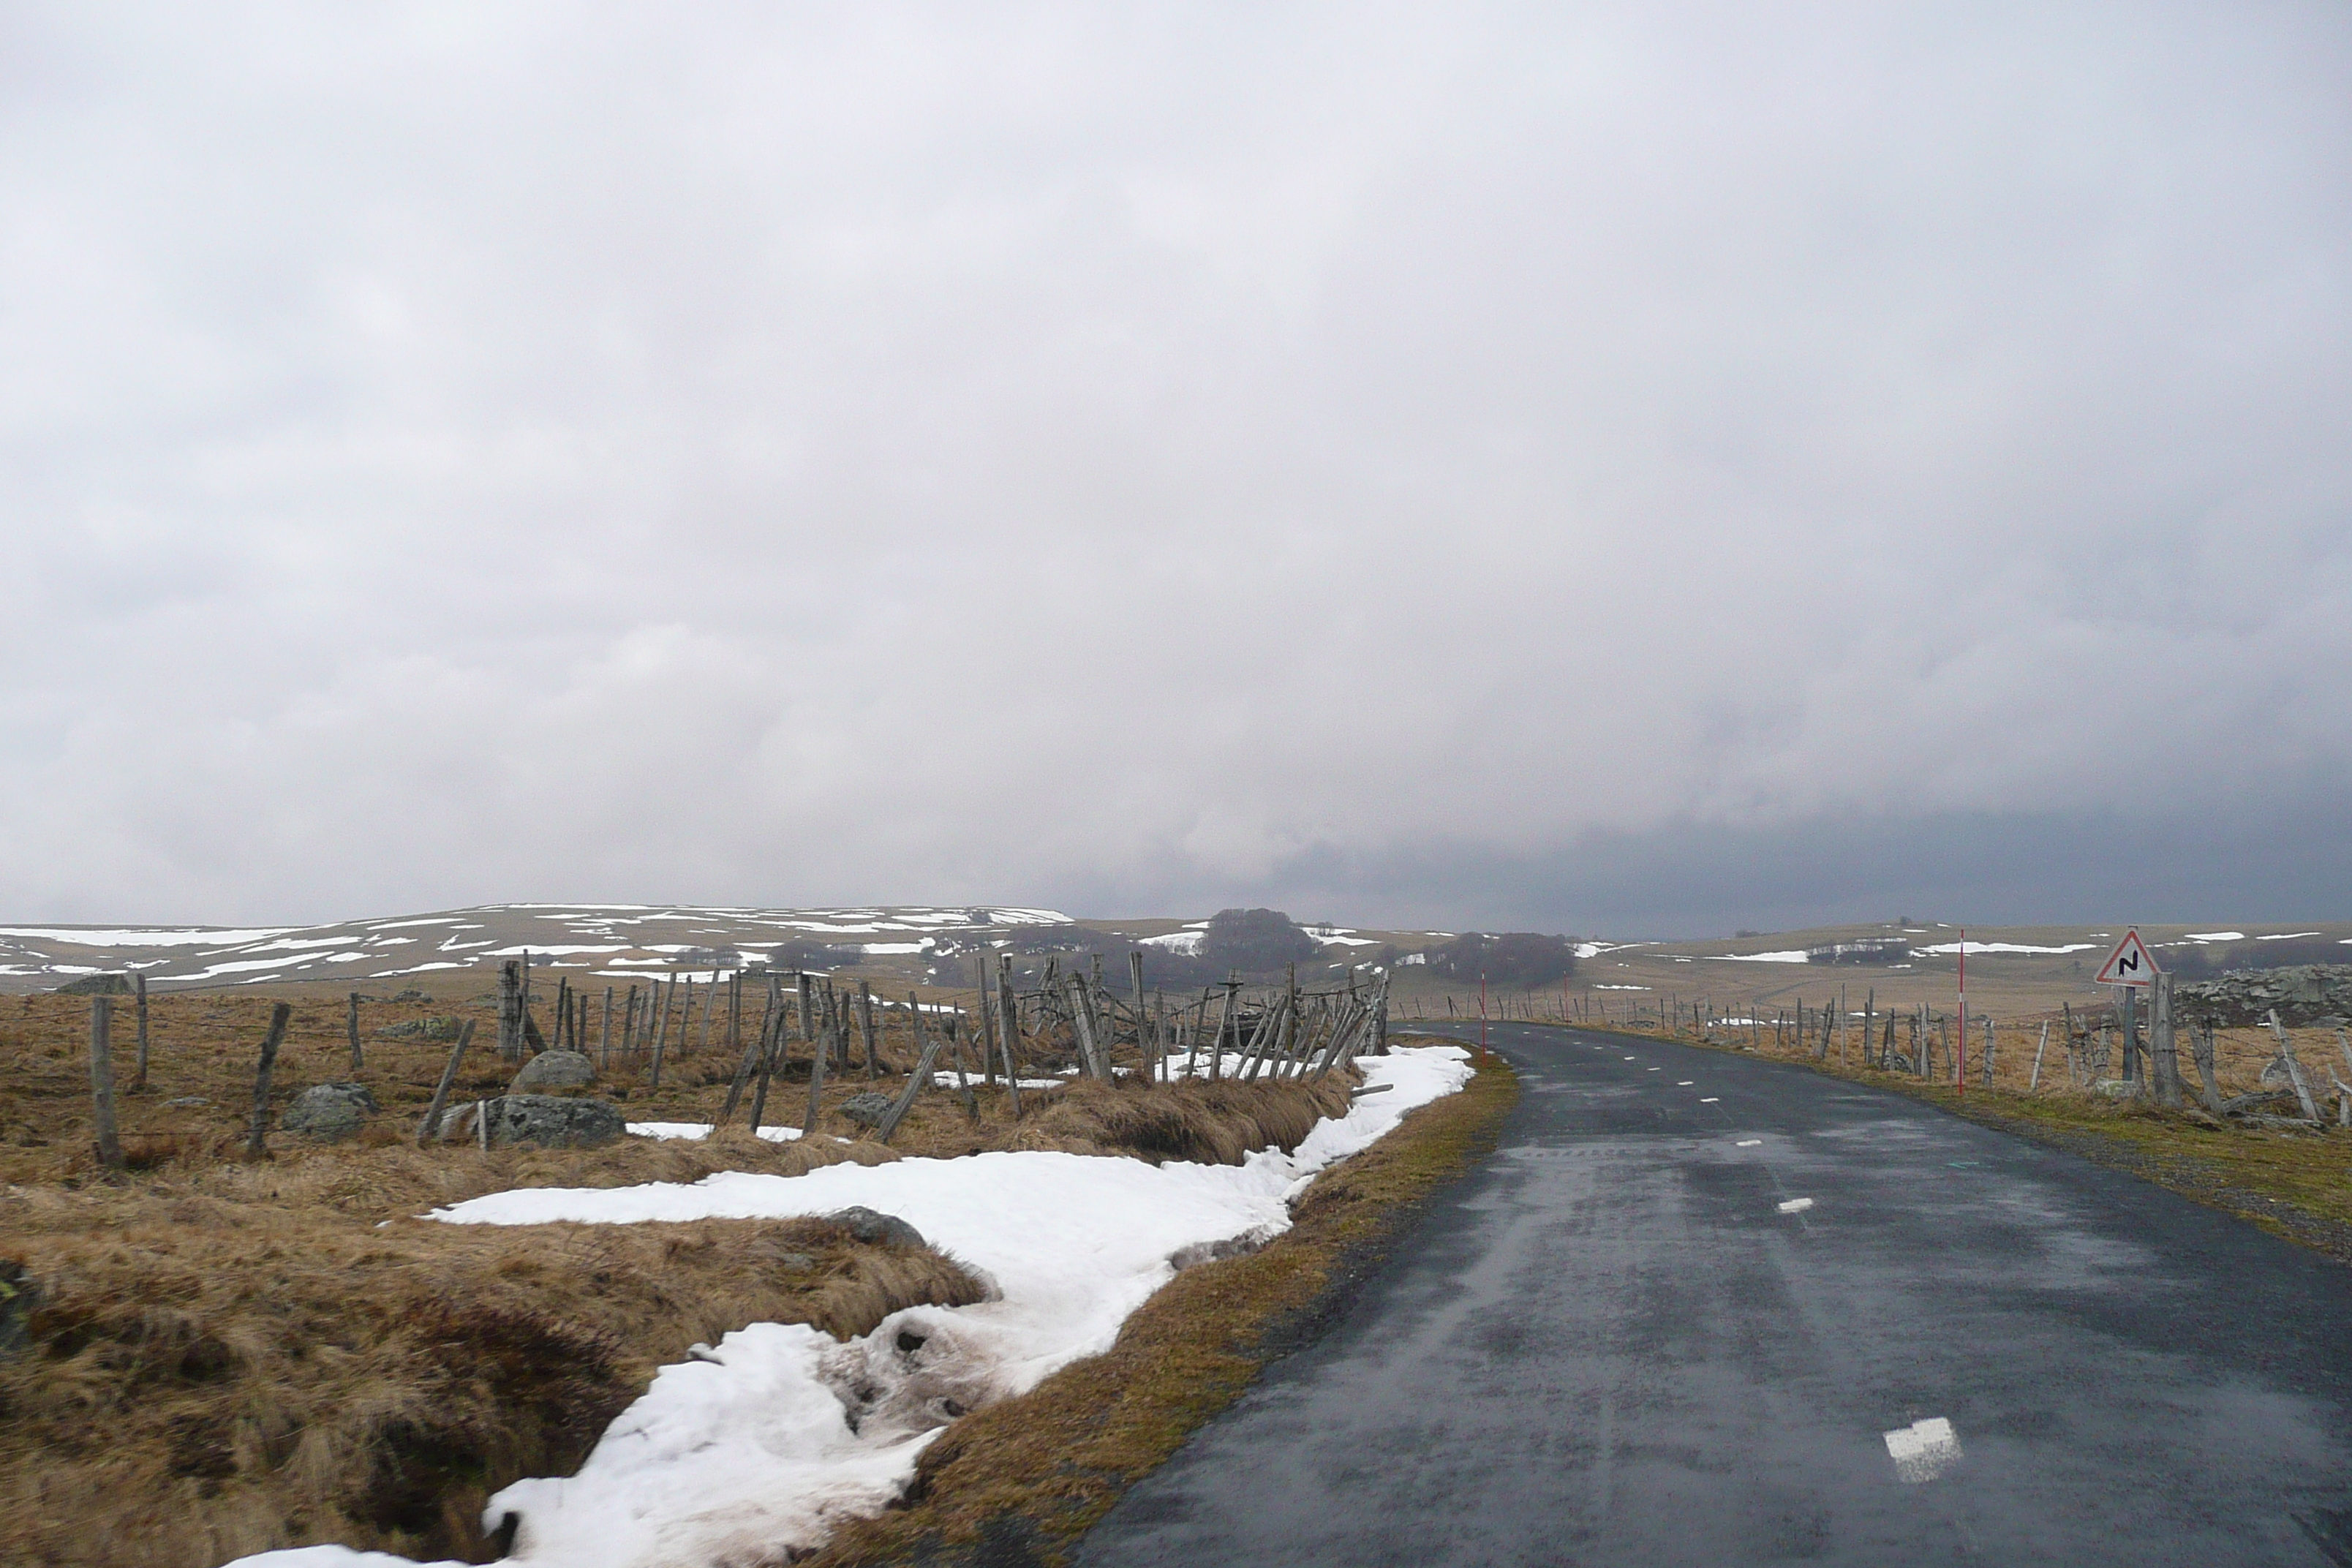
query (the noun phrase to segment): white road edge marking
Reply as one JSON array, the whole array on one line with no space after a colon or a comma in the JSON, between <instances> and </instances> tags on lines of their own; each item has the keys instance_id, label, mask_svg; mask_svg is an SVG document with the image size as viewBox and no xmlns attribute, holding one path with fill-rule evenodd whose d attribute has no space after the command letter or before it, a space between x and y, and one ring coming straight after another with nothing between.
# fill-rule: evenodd
<instances>
[{"instance_id":1,"label":"white road edge marking","mask_svg":"<svg viewBox=\"0 0 2352 1568\"><path fill-rule=\"evenodd\" d=\"M1695 1080L1677 1080L1677 1087L1689 1087L1694 1085Z\"/></svg>"},{"instance_id":2,"label":"white road edge marking","mask_svg":"<svg viewBox=\"0 0 2352 1568\"><path fill-rule=\"evenodd\" d=\"M1698 1102L1701 1103L1717 1103L1720 1097L1702 1097Z\"/></svg>"},{"instance_id":3,"label":"white road edge marking","mask_svg":"<svg viewBox=\"0 0 2352 1568\"><path fill-rule=\"evenodd\" d=\"M1883 1433L1885 1444L1895 1464L1898 1480L1907 1484L1922 1483L1939 1478L1963 1457L1961 1447L1948 1418L1936 1417L1918 1420L1909 1426Z\"/></svg>"},{"instance_id":4,"label":"white road edge marking","mask_svg":"<svg viewBox=\"0 0 2352 1568\"><path fill-rule=\"evenodd\" d=\"M1809 1197L1799 1197L1781 1202L1777 1206L1779 1214L1791 1214L1803 1212L1812 1207L1815 1201Z\"/></svg>"},{"instance_id":5,"label":"white road edge marking","mask_svg":"<svg viewBox=\"0 0 2352 1568\"><path fill-rule=\"evenodd\" d=\"M1745 1147L1760 1145L1762 1139L1748 1139L1738 1141L1736 1147Z\"/></svg>"}]
</instances>

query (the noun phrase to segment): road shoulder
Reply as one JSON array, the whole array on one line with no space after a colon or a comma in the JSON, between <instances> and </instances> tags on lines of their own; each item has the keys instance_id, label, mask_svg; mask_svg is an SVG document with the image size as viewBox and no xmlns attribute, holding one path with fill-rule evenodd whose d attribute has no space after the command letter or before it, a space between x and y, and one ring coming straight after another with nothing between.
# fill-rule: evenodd
<instances>
[{"instance_id":1,"label":"road shoulder","mask_svg":"<svg viewBox=\"0 0 2352 1568\"><path fill-rule=\"evenodd\" d=\"M1060 1371L1027 1394L963 1418L925 1452L904 1503L880 1518L849 1524L809 1563L814 1568L907 1564L987 1568L1057 1563L1128 1488L1173 1454L1192 1432L1230 1405L1269 1363L1310 1343L1333 1323L1438 1189L1468 1172L1496 1146L1503 1121L1518 1099L1517 1079L1499 1055L1474 1053L1475 1075L1463 1090L1414 1110L1382 1141L1321 1175L1296 1205L1294 1226L1256 1253L1187 1269L1129 1319L1111 1352Z\"/></svg>"}]
</instances>

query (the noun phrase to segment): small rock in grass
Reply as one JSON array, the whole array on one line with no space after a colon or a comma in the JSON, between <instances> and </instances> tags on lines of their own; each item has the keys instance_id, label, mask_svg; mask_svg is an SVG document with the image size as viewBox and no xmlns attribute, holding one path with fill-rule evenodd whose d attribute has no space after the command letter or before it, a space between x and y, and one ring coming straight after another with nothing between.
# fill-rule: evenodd
<instances>
[{"instance_id":1,"label":"small rock in grass","mask_svg":"<svg viewBox=\"0 0 2352 1568\"><path fill-rule=\"evenodd\" d=\"M509 1093L525 1093L586 1087L594 1081L596 1075L593 1062L586 1054L570 1050L551 1050L541 1053L524 1065L510 1085Z\"/></svg>"},{"instance_id":2,"label":"small rock in grass","mask_svg":"<svg viewBox=\"0 0 2352 1568\"><path fill-rule=\"evenodd\" d=\"M325 1141L336 1141L356 1134L380 1108L365 1086L351 1082L332 1082L315 1085L302 1090L280 1118L280 1129Z\"/></svg>"},{"instance_id":3,"label":"small rock in grass","mask_svg":"<svg viewBox=\"0 0 2352 1568\"><path fill-rule=\"evenodd\" d=\"M878 1127L887 1117L894 1103L890 1097L875 1092L862 1092L850 1097L838 1107L839 1113L852 1121L867 1127Z\"/></svg>"},{"instance_id":4,"label":"small rock in grass","mask_svg":"<svg viewBox=\"0 0 2352 1568\"><path fill-rule=\"evenodd\" d=\"M899 1217L860 1205L856 1205L827 1215L825 1218L846 1228L860 1241L898 1247L919 1248L927 1245L924 1237L913 1226Z\"/></svg>"}]
</instances>

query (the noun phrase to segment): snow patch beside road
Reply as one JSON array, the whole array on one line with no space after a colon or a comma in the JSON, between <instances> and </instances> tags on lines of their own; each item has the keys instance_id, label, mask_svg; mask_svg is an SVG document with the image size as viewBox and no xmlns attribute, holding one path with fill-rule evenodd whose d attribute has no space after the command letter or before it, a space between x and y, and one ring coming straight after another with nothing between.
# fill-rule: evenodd
<instances>
[{"instance_id":1,"label":"snow patch beside road","mask_svg":"<svg viewBox=\"0 0 2352 1568\"><path fill-rule=\"evenodd\" d=\"M857 1204L902 1217L992 1284L995 1299L969 1308L908 1308L846 1345L802 1324L755 1323L658 1373L650 1390L614 1422L575 1477L524 1479L490 1499L485 1522L520 1516L512 1563L580 1568L633 1568L775 1560L822 1542L841 1521L877 1512L903 1491L921 1451L955 1415L1025 1391L1064 1364L1108 1350L1125 1319L1192 1258L1259 1245L1290 1226L1289 1205L1322 1169L1372 1144L1412 1109L1460 1089L1471 1076L1466 1050L1442 1045L1357 1058L1368 1083L1391 1091L1358 1099L1345 1117L1321 1120L1293 1153L1262 1150L1239 1167L1023 1151L823 1167L795 1177L723 1172L691 1184L508 1191L436 1211L428 1217L453 1224L623 1223L823 1215ZM352 1568L389 1560L338 1547L247 1556L230 1568Z\"/></svg>"}]
</instances>

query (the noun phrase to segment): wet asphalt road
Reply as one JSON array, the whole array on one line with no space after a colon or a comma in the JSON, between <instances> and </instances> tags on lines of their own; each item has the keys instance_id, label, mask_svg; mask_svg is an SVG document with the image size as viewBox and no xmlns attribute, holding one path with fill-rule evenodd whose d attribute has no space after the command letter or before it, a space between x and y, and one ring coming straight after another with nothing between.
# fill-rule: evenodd
<instances>
[{"instance_id":1,"label":"wet asphalt road","mask_svg":"<svg viewBox=\"0 0 2352 1568\"><path fill-rule=\"evenodd\" d=\"M1710 1564L1769 1563L2352 1564L2352 1271L2165 1191L1890 1095L1755 1058L1622 1037L1498 1025L1493 1041L1520 1069L1524 1092L1495 1157L1442 1197L1324 1340L1287 1360L1106 1516L1076 1553L1085 1568L1157 1564ZM1904 1480L1884 1435L1896 1430L1919 1475Z\"/></svg>"}]
</instances>

